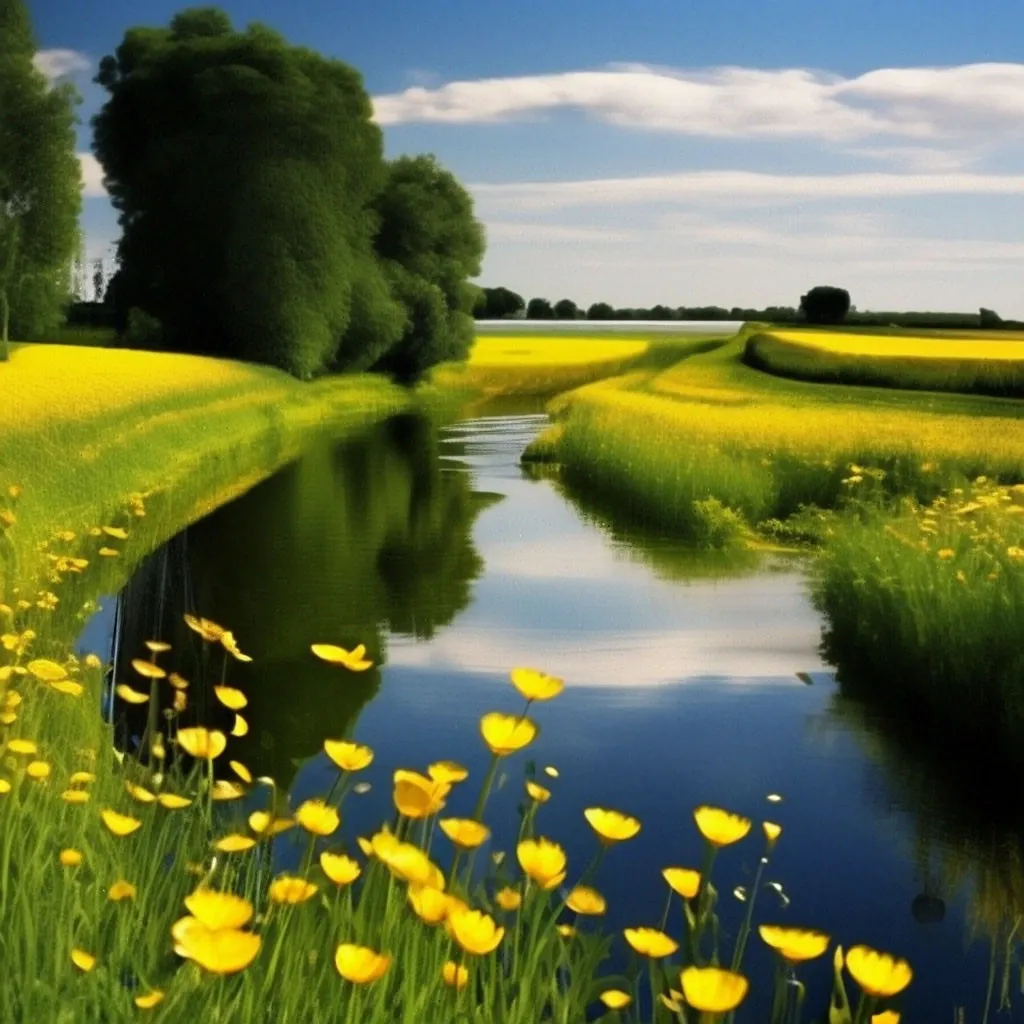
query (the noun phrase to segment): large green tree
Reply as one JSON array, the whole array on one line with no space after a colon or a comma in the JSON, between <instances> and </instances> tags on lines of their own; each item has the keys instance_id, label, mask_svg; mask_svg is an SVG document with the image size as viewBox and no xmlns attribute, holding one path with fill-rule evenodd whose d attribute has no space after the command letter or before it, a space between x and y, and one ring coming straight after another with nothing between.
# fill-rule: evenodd
<instances>
[{"instance_id":1,"label":"large green tree","mask_svg":"<svg viewBox=\"0 0 1024 1024\"><path fill-rule=\"evenodd\" d=\"M0 359L6 358L9 335L31 338L59 326L71 291L71 271L79 240L78 219L81 207L81 172L75 149L75 90L68 84L51 85L33 63L37 47L24 0L0 0Z\"/></svg>"},{"instance_id":2,"label":"large green tree","mask_svg":"<svg viewBox=\"0 0 1024 1024\"><path fill-rule=\"evenodd\" d=\"M277 33L256 23L237 33L224 13L211 7L179 12L167 28L130 28L114 55L102 59L98 80L111 95L94 121L95 144L122 227L118 279L112 293L123 323L134 306L159 319L165 347L269 362L308 378L333 363L366 366L402 335L403 312L371 250L376 224L370 205L386 181L381 132L371 121L371 104L358 73L345 64L289 44Z\"/></svg>"},{"instance_id":3,"label":"large green tree","mask_svg":"<svg viewBox=\"0 0 1024 1024\"><path fill-rule=\"evenodd\" d=\"M387 181L374 206L380 221L374 247L388 270L393 292L405 308L406 320L401 339L385 353L373 368L391 373L402 379L416 379L426 368L440 361L465 359L474 338L472 311L480 291L466 281L479 273L485 246L483 226L474 218L472 199L451 173L440 166L432 155L401 156L389 164Z\"/></svg>"}]
</instances>

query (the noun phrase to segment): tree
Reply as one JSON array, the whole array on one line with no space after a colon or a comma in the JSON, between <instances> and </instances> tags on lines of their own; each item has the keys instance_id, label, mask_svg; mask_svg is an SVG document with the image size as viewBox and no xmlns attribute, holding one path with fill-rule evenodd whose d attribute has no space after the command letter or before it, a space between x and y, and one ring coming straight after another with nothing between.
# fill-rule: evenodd
<instances>
[{"instance_id":1,"label":"tree","mask_svg":"<svg viewBox=\"0 0 1024 1024\"><path fill-rule=\"evenodd\" d=\"M1003 319L994 311L984 307L979 308L979 326L984 329L998 329L1003 326Z\"/></svg>"},{"instance_id":2,"label":"tree","mask_svg":"<svg viewBox=\"0 0 1024 1024\"><path fill-rule=\"evenodd\" d=\"M79 242L78 219L81 207L81 172L75 149L75 91L69 84L51 86L33 63L36 45L24 0L0 0L0 359L6 358L9 335L32 338L60 325L71 292L72 268Z\"/></svg>"},{"instance_id":3,"label":"tree","mask_svg":"<svg viewBox=\"0 0 1024 1024\"><path fill-rule=\"evenodd\" d=\"M223 11L196 7L177 14L166 28L129 28L114 54L103 58L97 80L110 95L94 121L95 145L122 228L118 271L109 289L121 324L133 307L160 321L162 343L168 348L267 362L305 379L325 371L389 366L385 355L396 345L391 367L409 367L464 346L471 293L463 279L476 268L482 243L470 219L455 229L444 218L465 202L431 160L384 162L382 137L360 75L348 65L286 42L278 33L256 23L237 33ZM440 190L424 210L422 231L409 220L409 196L424 198L435 183ZM461 248L450 258L443 249L453 239Z\"/></svg>"},{"instance_id":4,"label":"tree","mask_svg":"<svg viewBox=\"0 0 1024 1024\"><path fill-rule=\"evenodd\" d=\"M672 309L662 304L657 304L650 311L650 317L654 320L670 320L674 319L674 313Z\"/></svg>"},{"instance_id":5,"label":"tree","mask_svg":"<svg viewBox=\"0 0 1024 1024\"><path fill-rule=\"evenodd\" d=\"M525 301L522 296L504 287L481 289L482 294L474 308L474 316L478 319L499 319L516 315L525 309Z\"/></svg>"},{"instance_id":6,"label":"tree","mask_svg":"<svg viewBox=\"0 0 1024 1024\"><path fill-rule=\"evenodd\" d=\"M530 299L526 309L526 319L535 320L547 320L554 319L555 313L549 300L535 297Z\"/></svg>"},{"instance_id":7,"label":"tree","mask_svg":"<svg viewBox=\"0 0 1024 1024\"><path fill-rule=\"evenodd\" d=\"M475 337L471 315L477 291L466 279L479 273L485 245L483 227L474 217L472 198L451 173L441 167L433 156L402 157L390 163L386 185L372 206L380 222L374 249L386 265L394 294L406 313L403 334L371 368L410 381L417 379L427 367L443 361L465 359Z\"/></svg>"},{"instance_id":8,"label":"tree","mask_svg":"<svg viewBox=\"0 0 1024 1024\"><path fill-rule=\"evenodd\" d=\"M847 290L831 286L815 286L800 298L800 309L807 322L819 324L836 324L841 322L850 309L850 296Z\"/></svg>"},{"instance_id":9,"label":"tree","mask_svg":"<svg viewBox=\"0 0 1024 1024\"><path fill-rule=\"evenodd\" d=\"M104 261L100 258L93 261L93 286L94 292L93 301L101 303L105 301L105 289L106 279Z\"/></svg>"},{"instance_id":10,"label":"tree","mask_svg":"<svg viewBox=\"0 0 1024 1024\"><path fill-rule=\"evenodd\" d=\"M588 307L586 317L591 320L610 320L614 318L615 312L609 304L604 302L597 302Z\"/></svg>"},{"instance_id":11,"label":"tree","mask_svg":"<svg viewBox=\"0 0 1024 1024\"><path fill-rule=\"evenodd\" d=\"M555 303L553 308L554 314L557 319L576 319L578 312L577 304L573 301L567 298L563 298Z\"/></svg>"}]
</instances>

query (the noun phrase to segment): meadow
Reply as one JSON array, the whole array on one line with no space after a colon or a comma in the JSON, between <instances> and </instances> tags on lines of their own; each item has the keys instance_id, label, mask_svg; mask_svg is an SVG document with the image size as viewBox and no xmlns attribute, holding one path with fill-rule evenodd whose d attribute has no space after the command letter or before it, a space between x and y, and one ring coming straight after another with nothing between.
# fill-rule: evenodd
<instances>
[{"instance_id":1,"label":"meadow","mask_svg":"<svg viewBox=\"0 0 1024 1024\"><path fill-rule=\"evenodd\" d=\"M743 359L752 366L782 376L825 383L856 384L934 391L947 391L1011 397L1024 397L1024 341L1012 333L987 332L973 336L947 337L901 333L886 335L857 333L852 331L772 330L752 335L747 341Z\"/></svg>"}]
</instances>

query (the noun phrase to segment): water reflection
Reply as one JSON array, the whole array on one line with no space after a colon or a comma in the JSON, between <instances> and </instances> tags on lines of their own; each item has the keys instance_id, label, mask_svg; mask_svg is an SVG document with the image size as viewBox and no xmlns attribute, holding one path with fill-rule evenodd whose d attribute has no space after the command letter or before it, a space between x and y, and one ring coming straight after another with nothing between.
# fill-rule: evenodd
<instances>
[{"instance_id":1,"label":"water reflection","mask_svg":"<svg viewBox=\"0 0 1024 1024\"><path fill-rule=\"evenodd\" d=\"M194 681L219 678L225 654L204 644L183 623L182 614L189 610L234 629L241 650L253 658L251 664L228 660L227 673L248 696L249 735L232 746L237 756L257 774L269 774L286 785L299 761L317 752L323 737L347 735L359 711L379 687L389 634L427 640L469 603L472 583L484 564L472 543L471 528L478 513L501 498L472 491L467 476L442 473L436 451L436 432L423 417L399 416L353 440L320 444L284 470L180 534L143 564L121 596L118 678L132 678L131 659L145 654L144 640L158 636L173 644L173 668L194 682L185 718L229 729L234 717ZM322 663L309 652L313 642L366 646L376 668L357 675ZM121 727L137 736L145 725L146 711L131 714ZM172 701L168 687L162 704Z\"/></svg>"}]
</instances>

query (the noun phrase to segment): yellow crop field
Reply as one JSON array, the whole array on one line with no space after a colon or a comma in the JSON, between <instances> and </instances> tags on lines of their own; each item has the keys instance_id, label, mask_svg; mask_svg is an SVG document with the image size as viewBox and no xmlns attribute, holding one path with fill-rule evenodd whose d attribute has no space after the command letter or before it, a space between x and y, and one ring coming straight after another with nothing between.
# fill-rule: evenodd
<instances>
[{"instance_id":1,"label":"yellow crop field","mask_svg":"<svg viewBox=\"0 0 1024 1024\"><path fill-rule=\"evenodd\" d=\"M550 366L561 366L615 362L636 357L647 351L649 344L645 341L628 341L594 337L532 336L523 337L503 336L486 336L477 339L470 354L469 366L490 367L507 366L512 367L545 365Z\"/></svg>"},{"instance_id":2,"label":"yellow crop field","mask_svg":"<svg viewBox=\"0 0 1024 1024\"><path fill-rule=\"evenodd\" d=\"M895 334L887 335L808 330L790 331L775 330L770 333L775 338L827 352L868 357L901 358L905 357L956 360L1024 360L1024 341L1011 338L988 341L988 336L967 337L954 340L932 336Z\"/></svg>"}]
</instances>

